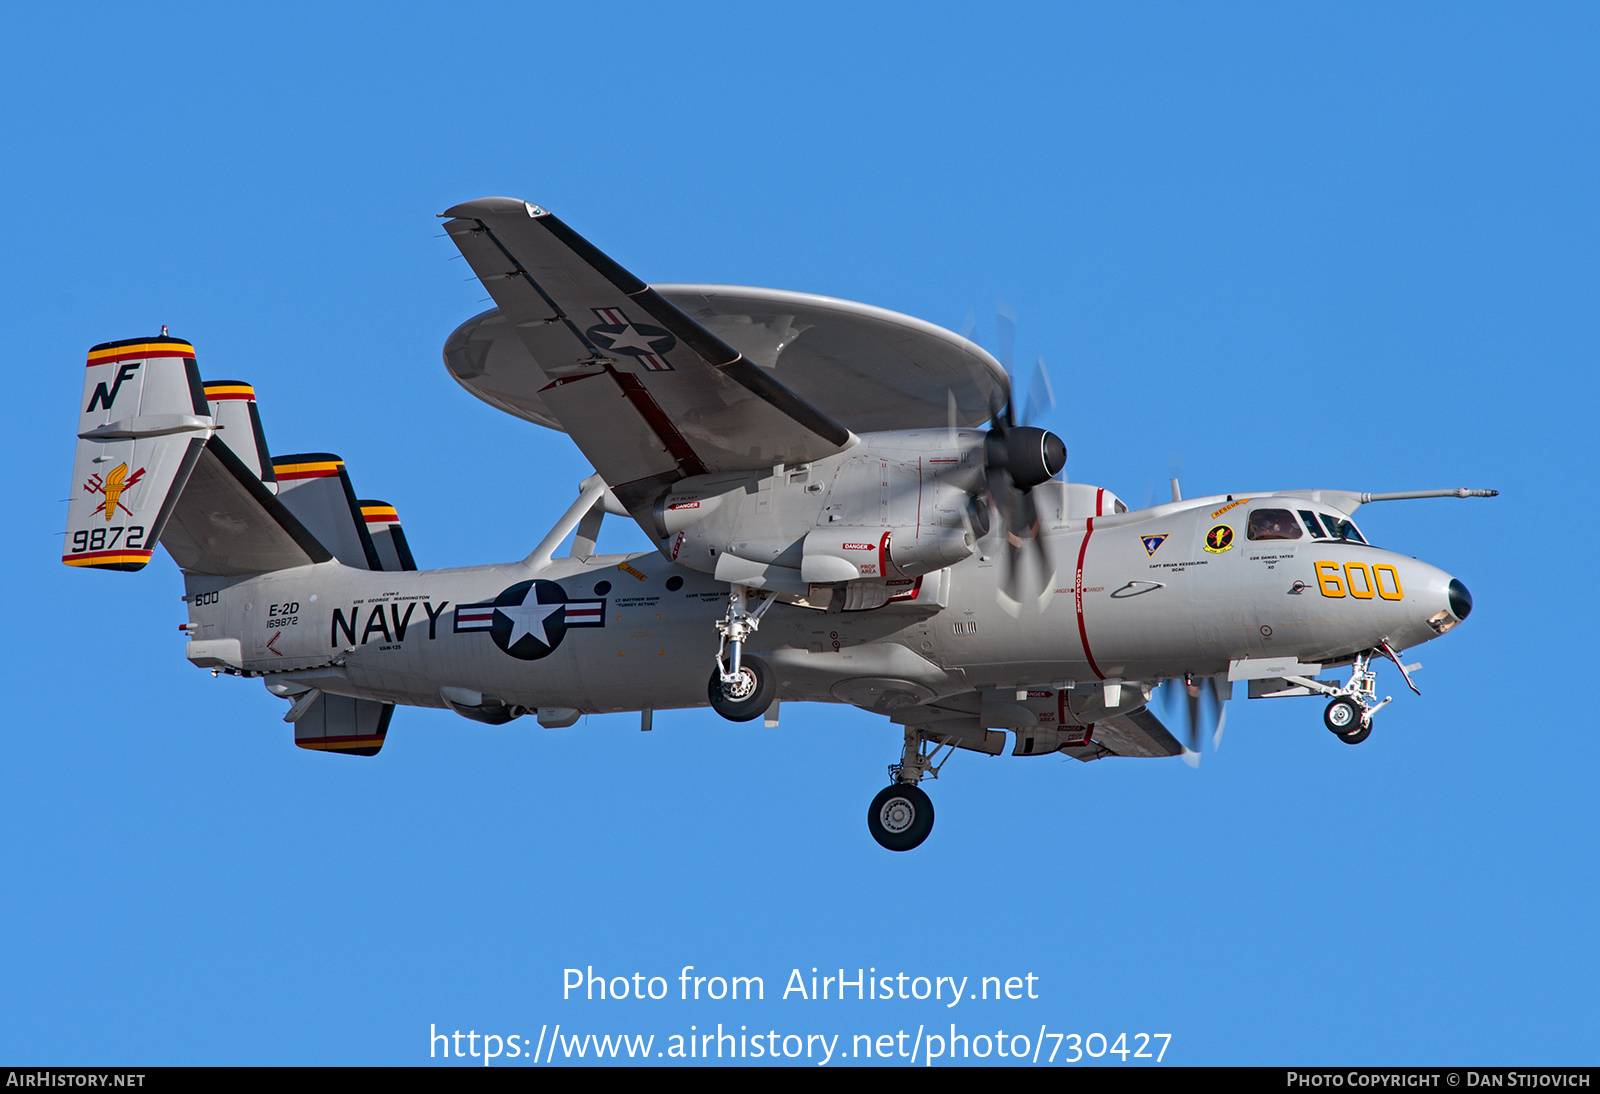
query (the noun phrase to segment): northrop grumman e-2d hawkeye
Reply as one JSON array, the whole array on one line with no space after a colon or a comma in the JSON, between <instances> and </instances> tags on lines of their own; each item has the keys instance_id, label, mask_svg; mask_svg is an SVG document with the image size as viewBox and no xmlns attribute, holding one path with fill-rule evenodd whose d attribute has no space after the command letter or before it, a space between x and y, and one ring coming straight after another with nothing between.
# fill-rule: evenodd
<instances>
[{"instance_id":1,"label":"northrop grumman e-2d hawkeye","mask_svg":"<svg viewBox=\"0 0 1600 1094\"><path fill-rule=\"evenodd\" d=\"M450 375L477 397L522 419L566 432L596 469L562 519L521 562L418 571L392 506L358 499L342 461L326 452L270 457L249 384L201 379L192 345L167 335L103 344L89 352L64 558L69 565L137 571L162 543L184 572L189 660L217 672L264 679L303 748L372 756L382 747L395 705L439 707L494 725L531 713L545 727L570 727L583 712L630 712L709 705L726 719L778 721L779 702L840 702L885 715L903 728L903 749L867 820L882 846L906 851L927 837L934 811L920 785L957 748L998 755L1013 733L1013 756L1164 757L1189 753L1146 707L1157 684L1176 679L1188 694L1190 747L1198 750L1198 710L1245 687L1250 697L1324 695L1326 724L1342 742L1364 741L1378 709L1374 664L1446 632L1470 614L1464 585L1427 563L1368 544L1350 517L1366 501L1493 492L1421 491L1393 495L1306 489L1179 500L1132 512L1105 489L1058 480L1067 452L1056 435L1015 423L1006 369L971 341L922 321L862 304L791 292L720 285L646 285L540 207L494 197L451 208L445 228L498 305L457 328L443 348ZM658 549L624 556L594 553L606 513L632 518ZM1317 675L1347 665L1346 683Z\"/></svg>"}]
</instances>

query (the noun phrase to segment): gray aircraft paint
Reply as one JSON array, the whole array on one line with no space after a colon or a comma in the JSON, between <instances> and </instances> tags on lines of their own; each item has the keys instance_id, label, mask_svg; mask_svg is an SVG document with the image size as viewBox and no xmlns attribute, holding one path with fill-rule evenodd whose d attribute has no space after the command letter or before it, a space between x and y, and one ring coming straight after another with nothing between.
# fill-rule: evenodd
<instances>
[{"instance_id":1,"label":"gray aircraft paint","mask_svg":"<svg viewBox=\"0 0 1600 1094\"><path fill-rule=\"evenodd\" d=\"M926 596L865 611L836 613L779 603L749 647L775 666L785 700L838 701L839 684L862 678L900 680L906 688L878 708L889 712L908 695L934 700L981 688L1053 687L1071 680L1088 710L1101 680L1154 683L1177 675L1223 675L1233 659L1278 656L1328 664L1385 641L1402 650L1438 636L1428 619L1449 610L1448 575L1426 563L1376 547L1311 540L1253 542L1243 536L1249 514L1256 507L1329 509L1303 496L1255 495L1220 518L1210 515L1230 500L1216 497L1104 517L1057 519L1047 540L1058 574L1043 609L1010 616L996 603L996 534L980 541L973 557L921 579ZM467 688L525 708L566 707L593 712L702 706L717 644L712 625L724 610L725 586L653 553L457 569L374 573L331 562L244 579L187 576L193 639L239 638L242 672L307 683L333 693L411 705L442 706L440 687ZM486 631L456 632L455 608L491 600L510 585L536 578L558 583L572 599L594 599L595 584L608 581L604 627L570 629L547 657L523 662L498 649ZM1394 566L1402 598L1323 596L1313 564ZM1228 551L1205 552L1204 535L1218 524L1237 528ZM1116 710L1143 706L1140 690L1130 687ZM1083 625L1077 607L1077 559L1082 555ZM1162 582L1159 587L1115 597L1136 582ZM1167 537L1152 554L1140 537L1164 533ZM684 580L676 592L664 587L673 575Z\"/></svg>"}]
</instances>

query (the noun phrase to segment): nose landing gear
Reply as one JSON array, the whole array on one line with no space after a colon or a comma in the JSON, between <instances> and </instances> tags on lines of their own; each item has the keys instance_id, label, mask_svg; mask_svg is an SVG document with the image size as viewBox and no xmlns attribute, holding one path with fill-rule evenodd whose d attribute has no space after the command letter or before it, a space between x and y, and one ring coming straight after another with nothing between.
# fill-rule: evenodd
<instances>
[{"instance_id":1,"label":"nose landing gear","mask_svg":"<svg viewBox=\"0 0 1600 1094\"><path fill-rule=\"evenodd\" d=\"M1325 709L1324 724L1334 735L1347 744L1360 744L1371 735L1374 714L1393 700L1391 695L1380 701L1376 700L1375 685L1376 676L1369 665L1373 655L1382 653L1400 665L1398 657L1385 643L1381 650L1364 651L1355 656L1350 682L1338 688L1321 681L1295 676L1285 678L1291 682L1331 697L1331 701ZM1410 680L1405 666L1400 667L1410 686Z\"/></svg>"}]
</instances>

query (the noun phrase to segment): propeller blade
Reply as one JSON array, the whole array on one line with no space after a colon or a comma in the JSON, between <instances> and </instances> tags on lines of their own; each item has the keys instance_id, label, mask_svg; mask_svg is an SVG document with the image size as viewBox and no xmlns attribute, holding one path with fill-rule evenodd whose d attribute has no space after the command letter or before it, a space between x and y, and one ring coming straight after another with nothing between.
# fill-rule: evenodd
<instances>
[{"instance_id":1,"label":"propeller blade","mask_svg":"<svg viewBox=\"0 0 1600 1094\"><path fill-rule=\"evenodd\" d=\"M1200 746L1200 724L1201 709L1200 688L1191 677L1185 677L1185 689L1187 701L1187 734L1190 749L1198 753Z\"/></svg>"},{"instance_id":2,"label":"propeller blade","mask_svg":"<svg viewBox=\"0 0 1600 1094\"><path fill-rule=\"evenodd\" d=\"M1013 375L1014 340L1017 316L1015 310L1006 302L996 299L996 310L1000 360L1008 376Z\"/></svg>"},{"instance_id":3,"label":"propeller blade","mask_svg":"<svg viewBox=\"0 0 1600 1094\"><path fill-rule=\"evenodd\" d=\"M996 474L991 481L991 492L1005 539L1002 571L997 590L1002 606L1014 616L1021 605L1037 601L1041 608L1052 591L1055 573L1048 549L1041 536L1037 506L1031 495Z\"/></svg>"},{"instance_id":4,"label":"propeller blade","mask_svg":"<svg viewBox=\"0 0 1600 1094\"><path fill-rule=\"evenodd\" d=\"M1041 355L1037 360L1035 370L1029 384L1027 397L1022 418L1023 425L1027 425L1055 407L1056 399L1044 359Z\"/></svg>"},{"instance_id":5,"label":"propeller blade","mask_svg":"<svg viewBox=\"0 0 1600 1094\"><path fill-rule=\"evenodd\" d=\"M1224 732L1226 720L1226 710L1224 707L1219 715L1216 729L1213 736L1213 751L1218 750Z\"/></svg>"}]
</instances>

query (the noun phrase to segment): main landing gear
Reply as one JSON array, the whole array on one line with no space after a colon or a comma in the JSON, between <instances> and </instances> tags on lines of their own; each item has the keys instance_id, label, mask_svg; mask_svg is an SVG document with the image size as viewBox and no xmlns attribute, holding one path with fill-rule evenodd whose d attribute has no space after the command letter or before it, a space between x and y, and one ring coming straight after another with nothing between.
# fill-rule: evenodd
<instances>
[{"instance_id":1,"label":"main landing gear","mask_svg":"<svg viewBox=\"0 0 1600 1094\"><path fill-rule=\"evenodd\" d=\"M931 800L918 784L925 777L937 778L940 770L954 750L952 745L932 745L919 731L906 727L902 761L889 767L890 785L878 793L869 807L867 818L869 832L880 845L891 851L908 851L920 845L930 833L934 822L934 810Z\"/></svg>"},{"instance_id":2,"label":"main landing gear","mask_svg":"<svg viewBox=\"0 0 1600 1094\"><path fill-rule=\"evenodd\" d=\"M770 595L751 611L752 589L735 583L731 589L727 611L716 627L721 638L715 668L708 683L709 703L717 713L730 721L749 721L761 716L771 706L776 690L776 680L770 668L757 657L743 655L743 644L758 629L761 616L776 602Z\"/></svg>"}]
</instances>

